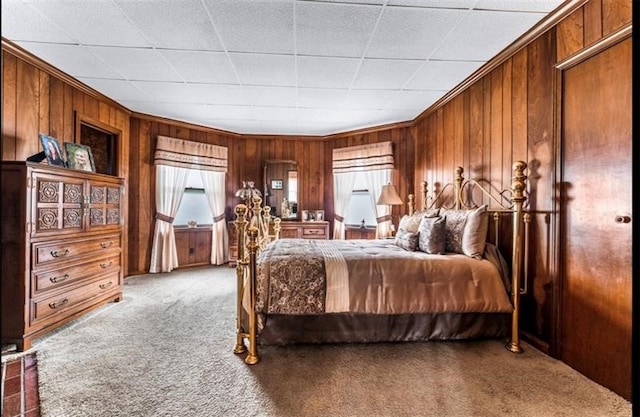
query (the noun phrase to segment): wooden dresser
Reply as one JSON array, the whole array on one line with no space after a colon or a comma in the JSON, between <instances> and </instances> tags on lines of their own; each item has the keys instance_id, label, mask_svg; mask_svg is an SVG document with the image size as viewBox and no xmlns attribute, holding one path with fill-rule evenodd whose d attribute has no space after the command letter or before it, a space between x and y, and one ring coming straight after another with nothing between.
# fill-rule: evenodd
<instances>
[{"instance_id":1,"label":"wooden dresser","mask_svg":"<svg viewBox=\"0 0 640 417\"><path fill-rule=\"evenodd\" d=\"M124 221L121 204L125 180L111 176L26 162L2 162L2 189L2 279L2 343L15 343L19 351L28 349L34 339L110 301L119 301L122 296L122 264Z\"/></svg>"},{"instance_id":2,"label":"wooden dresser","mask_svg":"<svg viewBox=\"0 0 640 417\"><path fill-rule=\"evenodd\" d=\"M281 224L280 238L292 238L315 239L329 239L329 221L300 222L298 221L282 221ZM228 222L229 242L229 256L230 266L234 266L237 259L238 250L237 249L237 234L234 221Z\"/></svg>"}]
</instances>

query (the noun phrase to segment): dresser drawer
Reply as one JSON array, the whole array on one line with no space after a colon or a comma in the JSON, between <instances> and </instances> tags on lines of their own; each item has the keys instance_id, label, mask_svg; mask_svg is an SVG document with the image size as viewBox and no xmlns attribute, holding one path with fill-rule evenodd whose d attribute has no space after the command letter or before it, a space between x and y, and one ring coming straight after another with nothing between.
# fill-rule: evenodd
<instances>
[{"instance_id":1,"label":"dresser drawer","mask_svg":"<svg viewBox=\"0 0 640 417\"><path fill-rule=\"evenodd\" d=\"M280 230L280 238L298 238L298 229L296 228L284 228Z\"/></svg>"},{"instance_id":2,"label":"dresser drawer","mask_svg":"<svg viewBox=\"0 0 640 417\"><path fill-rule=\"evenodd\" d=\"M89 300L96 298L113 290L119 288L119 277L117 273L61 294L45 298L39 301L33 301L32 314L33 312L32 324L35 324L55 315L62 314L71 310Z\"/></svg>"},{"instance_id":3,"label":"dresser drawer","mask_svg":"<svg viewBox=\"0 0 640 417\"><path fill-rule=\"evenodd\" d=\"M75 239L72 241L58 241L42 243L37 243L33 245L33 269L40 268L51 263L70 260L85 255L95 255L100 256L100 253L107 255L115 249L119 251L121 246L121 238L120 234L116 234L82 239Z\"/></svg>"},{"instance_id":4,"label":"dresser drawer","mask_svg":"<svg viewBox=\"0 0 640 417\"><path fill-rule=\"evenodd\" d=\"M69 285L87 278L95 277L107 273L114 273L120 271L120 254L116 254L105 258L93 260L58 269L40 270L35 270L33 274L34 280L33 296L45 291Z\"/></svg>"},{"instance_id":5,"label":"dresser drawer","mask_svg":"<svg viewBox=\"0 0 640 417\"><path fill-rule=\"evenodd\" d=\"M303 229L303 238L319 238L323 239L326 238L326 231L325 227L321 226L315 227L308 226L304 226Z\"/></svg>"}]
</instances>

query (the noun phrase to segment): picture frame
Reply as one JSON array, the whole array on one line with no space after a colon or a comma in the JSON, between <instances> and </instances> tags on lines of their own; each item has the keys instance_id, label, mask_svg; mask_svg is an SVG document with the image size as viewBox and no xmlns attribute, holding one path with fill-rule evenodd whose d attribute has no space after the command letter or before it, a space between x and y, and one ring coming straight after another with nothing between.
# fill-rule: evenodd
<instances>
[{"instance_id":1,"label":"picture frame","mask_svg":"<svg viewBox=\"0 0 640 417\"><path fill-rule=\"evenodd\" d=\"M283 180L275 179L273 180L271 180L271 189L276 190L282 190L283 188Z\"/></svg>"},{"instance_id":2,"label":"picture frame","mask_svg":"<svg viewBox=\"0 0 640 417\"><path fill-rule=\"evenodd\" d=\"M303 221L309 221L309 210L302 210L301 215L302 222Z\"/></svg>"},{"instance_id":3,"label":"picture frame","mask_svg":"<svg viewBox=\"0 0 640 417\"><path fill-rule=\"evenodd\" d=\"M49 164L52 165L64 167L67 167L67 162L66 162L59 143L57 139L54 137L40 133L39 135L41 143L43 147L44 153Z\"/></svg>"},{"instance_id":4,"label":"picture frame","mask_svg":"<svg viewBox=\"0 0 640 417\"><path fill-rule=\"evenodd\" d=\"M325 213L324 210L316 210L315 215L315 221L324 221L325 217Z\"/></svg>"},{"instance_id":5,"label":"picture frame","mask_svg":"<svg viewBox=\"0 0 640 417\"><path fill-rule=\"evenodd\" d=\"M90 147L85 145L69 142L65 142L64 145L67 156L69 168L79 170L91 172L96 172L94 159Z\"/></svg>"}]
</instances>

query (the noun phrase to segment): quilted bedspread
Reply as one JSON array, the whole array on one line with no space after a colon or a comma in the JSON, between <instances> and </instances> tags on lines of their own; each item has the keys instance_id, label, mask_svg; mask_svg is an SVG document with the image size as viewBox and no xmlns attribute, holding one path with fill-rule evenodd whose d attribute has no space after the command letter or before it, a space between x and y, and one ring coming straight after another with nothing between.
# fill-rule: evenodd
<instances>
[{"instance_id":1,"label":"quilted bedspread","mask_svg":"<svg viewBox=\"0 0 640 417\"><path fill-rule=\"evenodd\" d=\"M414 252L405 250L395 245L392 240L327 240L281 239L272 242L260 252L257 261L256 311L260 314L318 314L348 312L353 313L385 314L462 312L482 312L511 313L512 307L500 271L493 262L486 259L476 259L460 254L431 255L418 251Z\"/></svg>"}]
</instances>

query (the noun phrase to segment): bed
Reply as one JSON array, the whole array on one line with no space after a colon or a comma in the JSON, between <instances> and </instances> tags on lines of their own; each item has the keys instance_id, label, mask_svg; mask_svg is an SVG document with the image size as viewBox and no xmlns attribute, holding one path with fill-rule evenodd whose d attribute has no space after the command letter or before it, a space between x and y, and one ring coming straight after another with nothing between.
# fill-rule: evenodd
<instances>
[{"instance_id":1,"label":"bed","mask_svg":"<svg viewBox=\"0 0 640 417\"><path fill-rule=\"evenodd\" d=\"M524 265L527 261L526 239L529 217L524 209L526 181L526 164L520 161L514 164L512 181L508 189L493 192L478 181L463 179L461 166L456 169L454 183L446 185L432 197L423 182L423 208L415 211L413 196L409 196L409 213L401 219L396 238L371 240L325 240L279 239L279 219L271 219L268 207L262 208L260 198L254 199L252 207L236 205L238 239L236 341L234 353L246 353L245 362L252 365L259 362L258 346L303 343L355 343L448 340L483 338L509 338L506 348L513 352L522 352L518 335L519 298ZM506 242L510 247L509 256L502 256Z\"/></svg>"}]
</instances>

